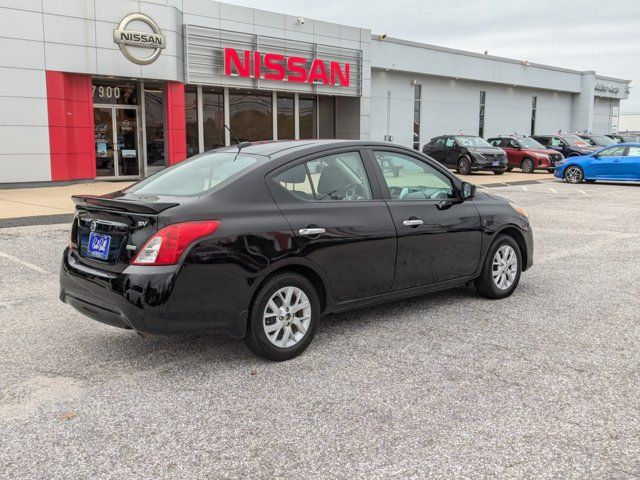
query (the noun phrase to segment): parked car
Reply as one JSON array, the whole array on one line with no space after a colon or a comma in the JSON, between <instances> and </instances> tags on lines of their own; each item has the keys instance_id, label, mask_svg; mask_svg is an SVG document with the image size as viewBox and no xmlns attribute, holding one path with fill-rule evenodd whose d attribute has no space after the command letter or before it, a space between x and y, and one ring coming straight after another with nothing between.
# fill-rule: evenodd
<instances>
[{"instance_id":1,"label":"parked car","mask_svg":"<svg viewBox=\"0 0 640 480\"><path fill-rule=\"evenodd\" d=\"M598 148L613 145L617 143L612 139L605 135L591 134L586 134L578 133L577 135L584 140L590 145Z\"/></svg>"},{"instance_id":2,"label":"parked car","mask_svg":"<svg viewBox=\"0 0 640 480\"><path fill-rule=\"evenodd\" d=\"M606 135L617 143L629 143L640 142L640 135L631 133L614 133Z\"/></svg>"},{"instance_id":3,"label":"parked car","mask_svg":"<svg viewBox=\"0 0 640 480\"><path fill-rule=\"evenodd\" d=\"M568 183L594 182L598 180L633 181L640 181L640 143L622 143L600 149L596 152L583 156L569 158L556 166L555 177L565 179Z\"/></svg>"},{"instance_id":4,"label":"parked car","mask_svg":"<svg viewBox=\"0 0 640 480\"><path fill-rule=\"evenodd\" d=\"M562 154L555 150L546 148L531 137L519 136L502 136L488 139L488 142L493 146L502 148L507 154L508 158L508 163L507 170L510 171L515 167L519 168L525 173L532 173L537 169L544 169L551 173L554 171L555 163L562 160L564 158Z\"/></svg>"},{"instance_id":5,"label":"parked car","mask_svg":"<svg viewBox=\"0 0 640 480\"><path fill-rule=\"evenodd\" d=\"M504 299L516 290L521 272L532 266L533 237L526 211L507 200L476 189L418 151L389 144L359 141L317 140L269 142L227 147L197 155L118 192L101 196L73 196L76 206L68 248L64 250L60 279L60 298L90 318L115 326L143 333L216 332L243 338L254 353L275 360L287 360L302 352L311 342L321 315L418 295L474 282L481 296ZM323 165L320 173L311 173L310 164Z\"/></svg>"},{"instance_id":6,"label":"parked car","mask_svg":"<svg viewBox=\"0 0 640 480\"><path fill-rule=\"evenodd\" d=\"M593 152L598 148L592 146L584 140L576 135L570 134L559 134L557 135L533 135L532 138L533 138L544 146L559 151L566 158L568 157L586 155Z\"/></svg>"},{"instance_id":7,"label":"parked car","mask_svg":"<svg viewBox=\"0 0 640 480\"><path fill-rule=\"evenodd\" d=\"M446 166L457 170L458 174L467 175L474 171L485 170L492 171L499 176L506 171L507 163L507 155L504 150L492 146L480 137L467 135L445 135L434 138L428 143L423 146L423 152Z\"/></svg>"}]
</instances>

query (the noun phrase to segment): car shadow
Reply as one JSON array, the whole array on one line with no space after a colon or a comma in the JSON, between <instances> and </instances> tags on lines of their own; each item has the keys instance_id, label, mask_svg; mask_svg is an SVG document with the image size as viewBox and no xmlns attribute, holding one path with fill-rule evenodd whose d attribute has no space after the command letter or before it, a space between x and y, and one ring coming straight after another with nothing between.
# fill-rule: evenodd
<instances>
[{"instance_id":1,"label":"car shadow","mask_svg":"<svg viewBox=\"0 0 640 480\"><path fill-rule=\"evenodd\" d=\"M215 334L202 335L142 336L128 330L121 330L101 325L94 335L84 335L76 341L75 348L79 355L91 358L90 364L119 368L123 373L136 374L146 371L157 371L167 370L178 364L183 368L187 368L190 363L195 370L213 363L237 364L239 368L274 363L253 355L244 344L243 340ZM399 311L410 310L426 306L432 308L479 297L474 288L462 287L455 289L433 293L336 314L330 314L323 317L318 327L317 334L327 340L327 336L341 335L344 329L361 329L376 328L376 321L384 321Z\"/></svg>"}]
</instances>

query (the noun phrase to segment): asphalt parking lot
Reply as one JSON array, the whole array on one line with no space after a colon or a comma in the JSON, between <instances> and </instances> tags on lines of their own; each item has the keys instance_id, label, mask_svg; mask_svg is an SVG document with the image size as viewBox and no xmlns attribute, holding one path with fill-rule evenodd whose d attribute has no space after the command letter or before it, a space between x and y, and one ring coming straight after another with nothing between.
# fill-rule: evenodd
<instances>
[{"instance_id":1,"label":"asphalt parking lot","mask_svg":"<svg viewBox=\"0 0 640 480\"><path fill-rule=\"evenodd\" d=\"M57 270L68 235L68 225L0 228L0 478L150 478L343 478L631 478L640 476L640 185L597 184L573 185L550 181L488 189L526 207L532 219L536 243L535 262L512 297L498 302L481 299L470 287L325 318L311 347L302 356L286 363L269 363L250 355L242 342L221 337L145 338L88 320L58 301Z\"/></svg>"}]
</instances>

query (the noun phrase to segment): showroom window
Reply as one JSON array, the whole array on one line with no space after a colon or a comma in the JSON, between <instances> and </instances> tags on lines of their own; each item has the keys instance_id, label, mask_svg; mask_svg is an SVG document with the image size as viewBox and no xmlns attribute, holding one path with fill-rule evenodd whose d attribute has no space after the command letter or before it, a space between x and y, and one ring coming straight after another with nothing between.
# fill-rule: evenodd
<instances>
[{"instance_id":1,"label":"showroom window","mask_svg":"<svg viewBox=\"0 0 640 480\"><path fill-rule=\"evenodd\" d=\"M486 91L480 91L480 96L479 119L479 131L478 135L483 138L484 136L485 115L485 111Z\"/></svg>"},{"instance_id":2,"label":"showroom window","mask_svg":"<svg viewBox=\"0 0 640 480\"><path fill-rule=\"evenodd\" d=\"M283 94L277 93L277 124L278 138L279 140L290 139L295 139L295 126L294 103L294 95L290 94Z\"/></svg>"},{"instance_id":3,"label":"showroom window","mask_svg":"<svg viewBox=\"0 0 640 480\"><path fill-rule=\"evenodd\" d=\"M206 151L224 146L225 142L224 111L224 95L222 90L213 88L203 87L202 92L203 125L204 143L204 150Z\"/></svg>"},{"instance_id":4,"label":"showroom window","mask_svg":"<svg viewBox=\"0 0 640 480\"><path fill-rule=\"evenodd\" d=\"M197 86L187 85L185 88L185 99L186 121L186 131L187 153L187 157L189 157L199 153L199 142L197 106Z\"/></svg>"},{"instance_id":5,"label":"showroom window","mask_svg":"<svg viewBox=\"0 0 640 480\"><path fill-rule=\"evenodd\" d=\"M304 96L300 95L299 100L299 139L313 139L317 138L317 98L314 96Z\"/></svg>"},{"instance_id":6,"label":"showroom window","mask_svg":"<svg viewBox=\"0 0 640 480\"><path fill-rule=\"evenodd\" d=\"M166 167L165 136L165 83L144 81L145 122L146 134L146 157L147 167Z\"/></svg>"},{"instance_id":7,"label":"showroom window","mask_svg":"<svg viewBox=\"0 0 640 480\"><path fill-rule=\"evenodd\" d=\"M272 96L271 92L234 91L229 93L230 127L234 134L240 142L245 141L256 141L269 140L273 138Z\"/></svg>"},{"instance_id":8,"label":"showroom window","mask_svg":"<svg viewBox=\"0 0 640 480\"><path fill-rule=\"evenodd\" d=\"M417 83L414 87L414 109L413 132L413 148L420 151L420 129L421 107L421 85Z\"/></svg>"}]
</instances>

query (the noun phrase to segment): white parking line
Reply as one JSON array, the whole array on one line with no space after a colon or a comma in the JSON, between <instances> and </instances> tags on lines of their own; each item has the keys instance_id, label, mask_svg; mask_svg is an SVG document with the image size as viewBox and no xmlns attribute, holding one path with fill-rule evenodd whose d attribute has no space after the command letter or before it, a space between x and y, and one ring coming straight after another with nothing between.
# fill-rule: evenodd
<instances>
[{"instance_id":1,"label":"white parking line","mask_svg":"<svg viewBox=\"0 0 640 480\"><path fill-rule=\"evenodd\" d=\"M22 260L9 254L2 252L0 252L0 258L5 258L14 262L41 273L47 274L48 272L37 266L31 263Z\"/></svg>"},{"instance_id":2,"label":"white parking line","mask_svg":"<svg viewBox=\"0 0 640 480\"><path fill-rule=\"evenodd\" d=\"M552 193L557 193L557 191L555 189L551 188L549 188Z\"/></svg>"},{"instance_id":3,"label":"white parking line","mask_svg":"<svg viewBox=\"0 0 640 480\"><path fill-rule=\"evenodd\" d=\"M578 190L579 192L586 196L588 194L586 192L582 190Z\"/></svg>"},{"instance_id":4,"label":"white parking line","mask_svg":"<svg viewBox=\"0 0 640 480\"><path fill-rule=\"evenodd\" d=\"M524 191L528 191L527 187L526 186L522 186L522 188Z\"/></svg>"}]
</instances>

